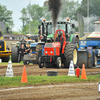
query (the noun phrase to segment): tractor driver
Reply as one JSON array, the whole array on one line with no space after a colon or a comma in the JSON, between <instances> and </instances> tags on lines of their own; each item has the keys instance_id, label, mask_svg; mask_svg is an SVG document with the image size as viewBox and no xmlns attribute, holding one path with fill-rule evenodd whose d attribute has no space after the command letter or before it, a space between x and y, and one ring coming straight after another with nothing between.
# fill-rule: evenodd
<instances>
[{"instance_id":1,"label":"tractor driver","mask_svg":"<svg viewBox=\"0 0 100 100\"><path fill-rule=\"evenodd\" d=\"M63 45L63 40L62 31L60 31L62 32L58 31L58 36L56 38L56 42L61 42L61 45Z\"/></svg>"},{"instance_id":2,"label":"tractor driver","mask_svg":"<svg viewBox=\"0 0 100 100\"><path fill-rule=\"evenodd\" d=\"M64 40L62 35L62 31L58 31L58 36L56 38L56 42L60 42L61 44L60 52L61 51L62 51L63 42Z\"/></svg>"}]
</instances>

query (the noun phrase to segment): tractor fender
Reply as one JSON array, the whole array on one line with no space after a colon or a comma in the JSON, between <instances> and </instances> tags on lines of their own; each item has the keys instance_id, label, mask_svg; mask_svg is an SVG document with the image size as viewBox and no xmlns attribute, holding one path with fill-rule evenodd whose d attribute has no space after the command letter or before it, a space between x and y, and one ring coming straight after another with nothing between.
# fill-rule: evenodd
<instances>
[{"instance_id":1,"label":"tractor fender","mask_svg":"<svg viewBox=\"0 0 100 100\"><path fill-rule=\"evenodd\" d=\"M67 43L67 42L64 41L63 43L62 52L63 55L65 47Z\"/></svg>"},{"instance_id":2,"label":"tractor fender","mask_svg":"<svg viewBox=\"0 0 100 100\"><path fill-rule=\"evenodd\" d=\"M72 42L73 43L75 43L76 36L78 38L80 37L77 35L73 35Z\"/></svg>"},{"instance_id":3,"label":"tractor fender","mask_svg":"<svg viewBox=\"0 0 100 100\"><path fill-rule=\"evenodd\" d=\"M72 39L74 34L71 34L70 37L70 41L72 44Z\"/></svg>"}]
</instances>

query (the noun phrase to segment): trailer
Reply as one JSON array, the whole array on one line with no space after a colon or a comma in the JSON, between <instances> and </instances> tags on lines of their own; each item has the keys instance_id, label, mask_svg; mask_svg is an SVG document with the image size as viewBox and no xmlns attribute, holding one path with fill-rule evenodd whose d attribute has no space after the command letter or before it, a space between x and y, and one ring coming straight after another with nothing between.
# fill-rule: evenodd
<instances>
[{"instance_id":1,"label":"trailer","mask_svg":"<svg viewBox=\"0 0 100 100\"><path fill-rule=\"evenodd\" d=\"M31 53L24 55L23 59L23 63L27 65L29 65L29 63L37 64L36 63L36 45L39 43L31 43L30 45L30 49L33 51Z\"/></svg>"},{"instance_id":2,"label":"trailer","mask_svg":"<svg viewBox=\"0 0 100 100\"><path fill-rule=\"evenodd\" d=\"M95 27L95 31L90 34L90 35L86 37L87 38L83 40L79 40L79 49L78 47L79 53L79 61L78 66L82 66L83 63L85 63L87 69L88 68L95 67L100 64L100 20L95 22L94 21Z\"/></svg>"}]
</instances>

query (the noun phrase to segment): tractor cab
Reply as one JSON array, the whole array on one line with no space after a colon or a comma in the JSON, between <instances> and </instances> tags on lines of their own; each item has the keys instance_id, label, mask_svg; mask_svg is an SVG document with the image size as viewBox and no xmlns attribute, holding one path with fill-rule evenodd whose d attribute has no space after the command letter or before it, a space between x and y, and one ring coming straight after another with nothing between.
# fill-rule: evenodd
<instances>
[{"instance_id":1,"label":"tractor cab","mask_svg":"<svg viewBox=\"0 0 100 100\"><path fill-rule=\"evenodd\" d=\"M38 29L40 30L38 32L40 33L38 33L40 37L41 41L42 42L46 42L44 43L49 42L54 42L54 28L52 22L47 21L43 20L42 25L39 25ZM69 18L68 17L67 21L58 21L56 25L55 30L60 30L58 29L64 30L66 38L66 41L69 41L70 39L71 34L74 34L75 32L74 27L75 29L75 25L70 22Z\"/></svg>"}]
</instances>

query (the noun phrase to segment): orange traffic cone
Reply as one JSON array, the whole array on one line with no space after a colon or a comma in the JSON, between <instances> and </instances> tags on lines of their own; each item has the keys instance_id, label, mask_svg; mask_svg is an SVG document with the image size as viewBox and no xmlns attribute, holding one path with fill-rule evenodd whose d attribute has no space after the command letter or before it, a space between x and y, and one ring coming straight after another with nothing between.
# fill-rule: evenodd
<instances>
[{"instance_id":1,"label":"orange traffic cone","mask_svg":"<svg viewBox=\"0 0 100 100\"><path fill-rule=\"evenodd\" d=\"M27 83L27 77L25 67L24 65L22 76L21 81L21 83Z\"/></svg>"},{"instance_id":2,"label":"orange traffic cone","mask_svg":"<svg viewBox=\"0 0 100 100\"><path fill-rule=\"evenodd\" d=\"M86 75L85 66L83 63L82 67L83 65L82 70L81 80L82 79L87 79Z\"/></svg>"}]
</instances>

